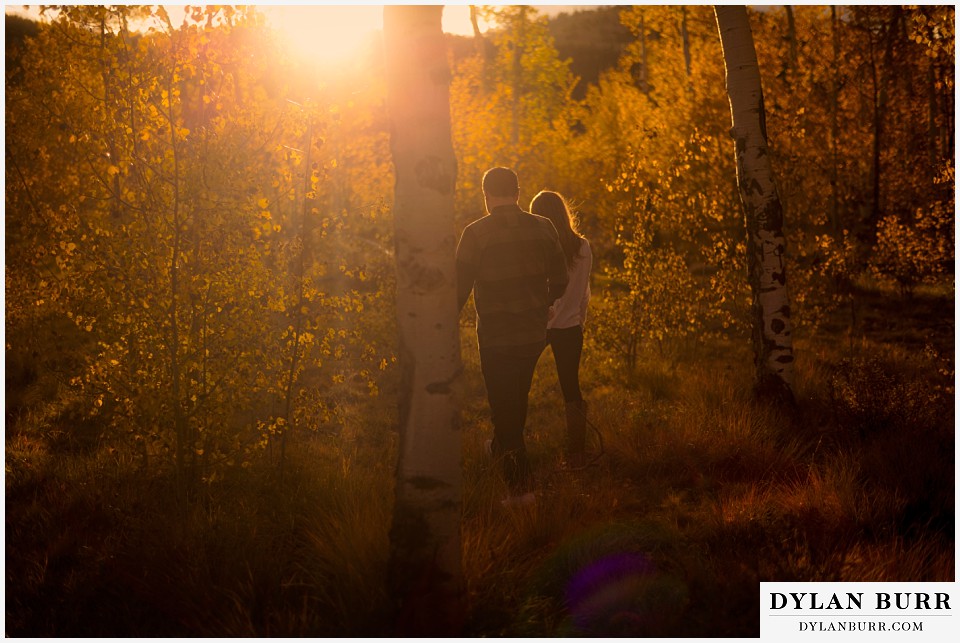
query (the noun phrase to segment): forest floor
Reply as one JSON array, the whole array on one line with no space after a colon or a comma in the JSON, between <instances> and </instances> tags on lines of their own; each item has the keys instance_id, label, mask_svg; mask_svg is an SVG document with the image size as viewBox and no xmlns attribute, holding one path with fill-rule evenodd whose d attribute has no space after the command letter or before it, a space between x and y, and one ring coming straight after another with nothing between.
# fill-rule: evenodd
<instances>
[{"instance_id":1,"label":"forest floor","mask_svg":"<svg viewBox=\"0 0 960 643\"><path fill-rule=\"evenodd\" d=\"M861 292L854 334L839 317L836 326L795 333L797 407L774 409L752 400L750 348L739 341L708 341L677 356L648 351L630 374L588 342L582 372L596 463L579 473L559 470L564 414L549 349L540 360L531 395L528 444L538 479L538 503L508 510L499 505L504 485L482 448L491 431L472 329L463 332L463 561L470 602L467 636L700 636L753 637L758 635L760 581L953 581L955 557L954 296L952 288L919 292L909 303L879 293ZM388 634L384 579L396 439L391 395L386 391L375 401L357 402L336 433L296 437L282 482L270 458L205 488L188 507L177 504L170 475L140 469L137 458L109 445L72 444L21 422L8 423L6 435L6 636L372 636Z\"/></svg>"},{"instance_id":2,"label":"forest floor","mask_svg":"<svg viewBox=\"0 0 960 643\"><path fill-rule=\"evenodd\" d=\"M818 338L796 338L797 409L779 410L755 403L750 392L752 356L746 345L712 341L677 359L649 353L629 375L602 364L588 351L584 362L594 445L604 453L596 465L581 473L558 472L563 410L549 349L539 364L531 398L529 443L543 481L537 509L493 519L485 508L466 507L467 567L480 609L474 612L476 635L715 636L743 637L759 635L759 581L930 581L954 578L953 299L929 293L905 303L867 292L859 294L858 331L852 339L841 322ZM482 395L465 432L469 450L475 454L487 433ZM608 576L585 596L577 592L577 583ZM467 471L481 481L488 470ZM464 355L473 359L476 350L465 344Z\"/></svg>"}]
</instances>

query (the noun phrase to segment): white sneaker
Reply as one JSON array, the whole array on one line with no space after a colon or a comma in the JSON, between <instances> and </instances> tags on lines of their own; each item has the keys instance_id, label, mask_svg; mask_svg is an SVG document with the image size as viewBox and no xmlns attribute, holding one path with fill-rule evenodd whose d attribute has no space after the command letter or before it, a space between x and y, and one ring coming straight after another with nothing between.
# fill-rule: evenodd
<instances>
[{"instance_id":1,"label":"white sneaker","mask_svg":"<svg viewBox=\"0 0 960 643\"><path fill-rule=\"evenodd\" d=\"M512 495L507 497L501 501L501 505L505 507L518 507L531 506L536 504L536 496L534 492L528 492L521 495L514 496Z\"/></svg>"}]
</instances>

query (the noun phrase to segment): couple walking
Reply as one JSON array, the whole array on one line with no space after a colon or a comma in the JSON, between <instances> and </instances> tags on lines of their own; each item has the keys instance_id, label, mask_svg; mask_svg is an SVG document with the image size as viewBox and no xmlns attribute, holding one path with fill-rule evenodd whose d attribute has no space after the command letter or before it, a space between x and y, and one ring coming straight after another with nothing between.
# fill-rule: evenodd
<instances>
[{"instance_id":1,"label":"couple walking","mask_svg":"<svg viewBox=\"0 0 960 643\"><path fill-rule=\"evenodd\" d=\"M456 256L459 306L461 310L473 290L477 317L477 330L481 367L494 427L491 453L501 461L510 494L503 504L528 504L535 501L532 486L532 475L523 436L527 412L528 397L536 364L546 345L551 344L566 408L565 459L571 468L585 465L586 410L579 383L579 366L583 343L583 327L588 299L592 255L588 241L577 233L567 204L557 192L541 191L531 202L528 213L519 206L519 177L509 168L495 167L484 174L482 185L487 215L468 225L462 233Z\"/></svg>"}]
</instances>

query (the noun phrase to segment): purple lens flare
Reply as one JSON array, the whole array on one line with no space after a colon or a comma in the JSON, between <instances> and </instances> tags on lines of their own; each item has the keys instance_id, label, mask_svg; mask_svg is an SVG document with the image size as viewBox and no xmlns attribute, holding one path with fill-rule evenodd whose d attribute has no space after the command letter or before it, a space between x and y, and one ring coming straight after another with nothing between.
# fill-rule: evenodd
<instances>
[{"instance_id":1,"label":"purple lens flare","mask_svg":"<svg viewBox=\"0 0 960 643\"><path fill-rule=\"evenodd\" d=\"M565 592L566 603L574 623L579 628L589 628L600 621L611 619L619 620L629 614L644 586L655 570L655 566L648 556L633 552L623 552L603 557L583 567L570 579Z\"/></svg>"}]
</instances>

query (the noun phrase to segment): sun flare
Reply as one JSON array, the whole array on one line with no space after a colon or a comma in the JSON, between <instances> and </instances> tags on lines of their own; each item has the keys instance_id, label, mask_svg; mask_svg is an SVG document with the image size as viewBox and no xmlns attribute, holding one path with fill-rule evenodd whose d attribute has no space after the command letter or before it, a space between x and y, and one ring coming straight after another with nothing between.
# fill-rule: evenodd
<instances>
[{"instance_id":1,"label":"sun flare","mask_svg":"<svg viewBox=\"0 0 960 643\"><path fill-rule=\"evenodd\" d=\"M344 60L355 53L377 32L382 29L383 6L379 5L339 5L289 6L267 5L261 9L269 22L287 39L293 51L321 63L334 63ZM464 5L452 5L443 8L443 28L445 32L463 35L472 33L468 7Z\"/></svg>"},{"instance_id":2,"label":"sun flare","mask_svg":"<svg viewBox=\"0 0 960 643\"><path fill-rule=\"evenodd\" d=\"M334 64L344 61L361 50L382 28L383 6L366 4L345 5L284 5L264 3L255 6L264 15L269 25L278 31L293 53L322 64ZM444 32L457 35L471 35L473 31L468 4L443 6L442 27ZM4 8L6 13L23 16L33 20L41 19L39 6L17 5ZM177 5L166 8L176 26L182 23L185 13L185 7ZM479 23L482 32L490 26L482 18Z\"/></svg>"},{"instance_id":3,"label":"sun flare","mask_svg":"<svg viewBox=\"0 0 960 643\"><path fill-rule=\"evenodd\" d=\"M263 9L269 23L273 25L287 41L293 52L323 63L334 63L354 53L382 24L382 7L373 5L337 6L268 6Z\"/></svg>"}]
</instances>

